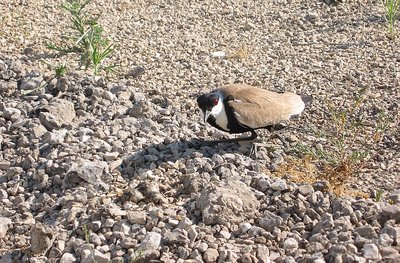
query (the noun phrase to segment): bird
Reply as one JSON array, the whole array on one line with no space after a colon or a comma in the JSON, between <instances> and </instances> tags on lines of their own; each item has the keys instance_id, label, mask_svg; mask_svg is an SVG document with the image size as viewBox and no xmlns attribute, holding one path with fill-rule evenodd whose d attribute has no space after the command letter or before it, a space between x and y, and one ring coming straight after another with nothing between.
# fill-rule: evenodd
<instances>
[{"instance_id":1,"label":"bird","mask_svg":"<svg viewBox=\"0 0 400 263\"><path fill-rule=\"evenodd\" d=\"M211 91L211 92L200 95L197 99L197 103L203 115L204 123L208 123L212 126L218 129L231 134L236 134L248 132L252 134L248 137L241 137L230 139L226 139L207 142L210 144L214 143L229 142L252 141L258 137L256 130L261 129L268 129L270 132L287 127L282 124L289 120L292 116L299 115L303 112L307 103L311 101L311 96L305 95L301 96L291 92L279 93L245 84L228 84Z\"/></svg>"}]
</instances>

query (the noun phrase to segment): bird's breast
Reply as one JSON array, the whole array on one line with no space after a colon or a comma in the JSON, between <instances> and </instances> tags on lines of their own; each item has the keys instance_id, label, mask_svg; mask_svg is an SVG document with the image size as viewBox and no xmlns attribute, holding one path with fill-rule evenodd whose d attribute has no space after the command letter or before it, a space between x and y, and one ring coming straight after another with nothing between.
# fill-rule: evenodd
<instances>
[{"instance_id":1,"label":"bird's breast","mask_svg":"<svg viewBox=\"0 0 400 263\"><path fill-rule=\"evenodd\" d=\"M225 110L222 111L216 114L213 114L214 120L215 118L215 123L223 130L228 132L231 130L228 127L228 119Z\"/></svg>"}]
</instances>

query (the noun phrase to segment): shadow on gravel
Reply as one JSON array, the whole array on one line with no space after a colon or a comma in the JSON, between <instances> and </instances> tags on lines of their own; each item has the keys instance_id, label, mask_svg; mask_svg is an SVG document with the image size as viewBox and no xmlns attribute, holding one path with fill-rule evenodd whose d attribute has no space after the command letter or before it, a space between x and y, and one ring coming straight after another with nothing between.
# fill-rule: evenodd
<instances>
[{"instance_id":1,"label":"shadow on gravel","mask_svg":"<svg viewBox=\"0 0 400 263\"><path fill-rule=\"evenodd\" d=\"M191 139L189 140L182 140L167 144L162 143L158 144L153 144L140 150L125 158L120 166L120 171L124 176L131 177L145 172L161 166L165 163L173 164L178 160L199 157L206 157L211 158L215 153L237 152L239 145L236 143L223 143L213 146L203 146L203 140L195 139Z\"/></svg>"}]
</instances>

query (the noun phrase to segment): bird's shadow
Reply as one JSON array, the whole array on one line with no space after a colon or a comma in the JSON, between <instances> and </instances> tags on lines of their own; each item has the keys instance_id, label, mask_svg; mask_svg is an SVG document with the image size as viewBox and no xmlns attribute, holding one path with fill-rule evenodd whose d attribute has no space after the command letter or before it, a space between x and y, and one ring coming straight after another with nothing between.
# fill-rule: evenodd
<instances>
[{"instance_id":1,"label":"bird's shadow","mask_svg":"<svg viewBox=\"0 0 400 263\"><path fill-rule=\"evenodd\" d=\"M198 157L202 157L211 158L214 154L237 153L240 146L236 143L233 142L229 143L217 143L213 145L208 144L207 140L193 138L188 140L182 139L168 143L151 144L125 157L122 163L118 168L123 176L132 177L158 167L164 163L175 163L177 160Z\"/></svg>"}]
</instances>

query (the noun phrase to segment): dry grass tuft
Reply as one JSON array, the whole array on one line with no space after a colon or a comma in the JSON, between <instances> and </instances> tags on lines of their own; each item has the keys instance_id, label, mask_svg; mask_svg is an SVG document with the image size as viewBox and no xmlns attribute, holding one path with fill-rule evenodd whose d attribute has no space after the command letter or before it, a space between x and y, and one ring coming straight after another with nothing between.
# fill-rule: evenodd
<instances>
[{"instance_id":1,"label":"dry grass tuft","mask_svg":"<svg viewBox=\"0 0 400 263\"><path fill-rule=\"evenodd\" d=\"M348 188L347 185L350 182L358 168L354 167L354 164L350 162L342 163L341 165L321 164L309 155L307 155L301 158L290 157L286 160L285 164L281 165L274 175L286 178L292 182L314 184L322 181L326 182L327 186L326 190L333 193L338 196L345 196L360 197L367 198L368 194L360 191Z\"/></svg>"},{"instance_id":2,"label":"dry grass tuft","mask_svg":"<svg viewBox=\"0 0 400 263\"><path fill-rule=\"evenodd\" d=\"M229 56L229 58L234 59L240 59L238 60L244 59L250 56L250 52L247 46L248 45L242 45L242 46L233 51Z\"/></svg>"},{"instance_id":3,"label":"dry grass tuft","mask_svg":"<svg viewBox=\"0 0 400 263\"><path fill-rule=\"evenodd\" d=\"M299 143L292 149L297 158L292 157L288 159L286 164L282 165L276 173L279 176L287 177L291 180L298 182L314 183L320 181L326 182L327 186L326 190L340 196L346 195L367 197L367 194L359 191L355 191L347 188L348 183L357 176L354 176L361 172L366 166L371 159L371 153L377 148L385 132L389 128L390 118L383 112L370 115L370 110L364 103L365 99L366 89L362 89L349 101L336 101L326 98L325 100L327 120L323 126L311 128L316 137L315 141L310 145Z\"/></svg>"}]
</instances>

